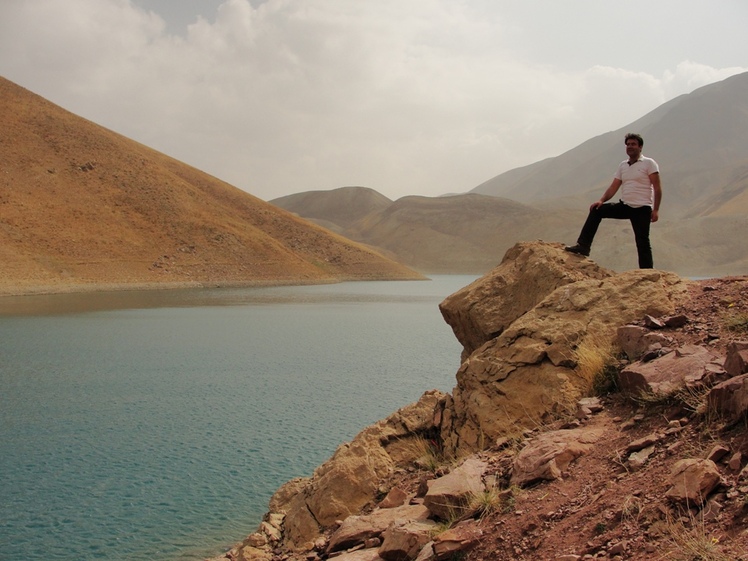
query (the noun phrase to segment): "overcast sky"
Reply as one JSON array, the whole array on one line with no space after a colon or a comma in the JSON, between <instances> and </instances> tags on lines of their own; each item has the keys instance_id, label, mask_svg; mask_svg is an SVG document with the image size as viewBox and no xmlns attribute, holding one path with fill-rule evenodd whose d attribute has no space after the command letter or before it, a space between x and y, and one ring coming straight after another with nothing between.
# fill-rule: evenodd
<instances>
[{"instance_id":1,"label":"overcast sky","mask_svg":"<svg viewBox=\"0 0 748 561\"><path fill-rule=\"evenodd\" d=\"M356 185L371 187L393 199L410 194L436 195L467 191L504 171L564 152L589 138L623 126L674 97L748 69L748 2L741 0L656 0L638 3L587 0L0 0L0 74L73 112L199 168L266 200L291 193Z\"/></svg>"}]
</instances>

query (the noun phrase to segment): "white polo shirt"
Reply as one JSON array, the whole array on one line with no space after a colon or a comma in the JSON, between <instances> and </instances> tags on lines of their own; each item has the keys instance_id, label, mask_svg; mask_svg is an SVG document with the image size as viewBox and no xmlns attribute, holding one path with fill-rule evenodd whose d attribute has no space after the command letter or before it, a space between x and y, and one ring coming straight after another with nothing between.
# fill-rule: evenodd
<instances>
[{"instance_id":1,"label":"white polo shirt","mask_svg":"<svg viewBox=\"0 0 748 561\"><path fill-rule=\"evenodd\" d=\"M659 167L655 160L640 155L639 159L630 166L628 160L624 160L619 166L615 175L616 178L622 181L620 195L621 201L631 207L654 206L654 190L649 177L653 173L659 173Z\"/></svg>"}]
</instances>

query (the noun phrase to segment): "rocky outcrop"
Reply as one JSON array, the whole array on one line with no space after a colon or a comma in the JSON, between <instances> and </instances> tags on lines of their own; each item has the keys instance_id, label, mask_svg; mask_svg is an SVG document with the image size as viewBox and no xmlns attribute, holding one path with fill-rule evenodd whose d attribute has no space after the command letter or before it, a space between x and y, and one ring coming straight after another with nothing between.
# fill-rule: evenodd
<instances>
[{"instance_id":1,"label":"rocky outcrop","mask_svg":"<svg viewBox=\"0 0 748 561\"><path fill-rule=\"evenodd\" d=\"M469 285L446 298L439 306L443 316L464 348L462 355L463 361L485 343L497 337L517 319L538 304L557 288L585 279L602 279L611 276L612 272L602 268L590 260L581 261L568 252L563 251L560 244L523 242L516 245L506 253L501 263L489 273Z\"/></svg>"},{"instance_id":2,"label":"rocky outcrop","mask_svg":"<svg viewBox=\"0 0 748 561\"><path fill-rule=\"evenodd\" d=\"M564 259L564 250L552 244L520 244L512 250L513 257L471 285L470 295L460 297L465 310L477 309L485 293L505 284L509 268L518 281L505 297L514 311L505 319L482 331L482 337L491 336L490 329L499 329L499 335L487 341L470 354L457 372L457 385L446 403L441 434L446 449L456 453L467 453L484 448L503 435L521 432L524 428L541 424L551 415L565 409L590 388L591 380L581 377L577 369L577 349L587 341L603 346L613 344L618 327L648 315L657 316L672 314L678 301L684 294L687 282L676 275L656 270L637 270L610 277L598 268L575 270L581 261ZM564 283L560 280L534 287L529 279L547 269L545 260L555 263L556 277L569 279L590 274L591 278ZM475 320L469 318L460 332L468 350L480 340ZM524 310L518 304L524 286L529 286L534 295L528 302L539 300L534 306ZM542 288L550 291L541 299ZM503 325L515 316L509 325Z\"/></svg>"},{"instance_id":3,"label":"rocky outcrop","mask_svg":"<svg viewBox=\"0 0 748 561\"><path fill-rule=\"evenodd\" d=\"M705 393L714 383L705 406L719 418L734 422L748 416L747 342L739 340L728 346L712 344L720 338L715 323L701 325L679 312L685 299L694 293L692 282L658 270L640 270L614 275L567 253L558 245L537 242L515 246L499 267L442 304L442 310L466 350L452 395L429 391L416 403L367 428L345 444L309 478L292 480L278 490L270 502L271 512L257 531L223 557L238 561L261 559L315 560L335 557L343 561L441 561L474 547L480 549L484 536L483 515L512 507L513 488L563 481L578 463L586 463L582 470L603 464L619 464L626 470L615 477L616 484L657 464L660 476L647 483L662 503L647 518L667 509L700 508L707 517L718 518L722 503L748 491L748 469L740 444L714 446L705 457L672 457L688 447L679 438L692 425L682 409L656 429L638 429L645 416L637 414L611 430L610 423L593 424L610 400L588 397L592 380L583 365L585 353L611 356L611 347L619 346L617 382L630 394L641 395L642 390L664 400L683 387ZM542 546L538 518L517 523L522 537L504 560ZM541 515L543 527L580 510L614 490L611 485L580 501ZM608 512L594 526L600 529L650 497L640 492L641 478L619 514ZM583 553L619 555L633 546L625 541L607 541L604 547L588 539ZM614 456L590 458L607 445L630 429L638 434L615 445ZM461 521L444 532L443 522ZM438 468L428 450L441 456ZM581 558L571 554L554 558Z\"/></svg>"},{"instance_id":4,"label":"rocky outcrop","mask_svg":"<svg viewBox=\"0 0 748 561\"><path fill-rule=\"evenodd\" d=\"M424 394L418 402L403 408L389 417L364 429L351 442L341 445L329 460L317 468L311 478L304 480L295 480L282 488L271 498L271 510L286 513L284 542L290 547L301 547L310 544L324 528L332 526L336 521L358 513L362 507L374 499L378 492L378 482L398 466L415 461L424 451L421 445L424 437L435 430L434 413L444 396L439 391L429 391Z\"/></svg>"}]
</instances>

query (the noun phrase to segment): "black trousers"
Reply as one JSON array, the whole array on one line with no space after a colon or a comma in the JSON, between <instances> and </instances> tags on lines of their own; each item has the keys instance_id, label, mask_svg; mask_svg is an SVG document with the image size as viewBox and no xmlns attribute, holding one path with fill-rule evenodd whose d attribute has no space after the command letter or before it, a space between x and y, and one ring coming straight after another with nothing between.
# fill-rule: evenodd
<instances>
[{"instance_id":1,"label":"black trousers","mask_svg":"<svg viewBox=\"0 0 748 561\"><path fill-rule=\"evenodd\" d=\"M636 245L638 254L639 268L653 268L653 260L651 246L649 238L652 208L648 206L638 207L632 207L621 202L604 204L597 209L591 210L583 227L577 242L581 246L588 249L591 247L601 221L606 218L630 220L634 232Z\"/></svg>"}]
</instances>

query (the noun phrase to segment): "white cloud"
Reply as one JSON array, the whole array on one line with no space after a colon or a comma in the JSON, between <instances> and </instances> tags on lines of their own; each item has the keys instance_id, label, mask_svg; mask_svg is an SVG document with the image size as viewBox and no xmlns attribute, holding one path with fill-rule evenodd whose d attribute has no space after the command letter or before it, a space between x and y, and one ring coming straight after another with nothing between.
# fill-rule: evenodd
<instances>
[{"instance_id":1,"label":"white cloud","mask_svg":"<svg viewBox=\"0 0 748 561\"><path fill-rule=\"evenodd\" d=\"M733 66L723 68L684 60L657 73L637 68L610 64L602 49L597 63L582 69L547 62L560 58L558 50L567 50L566 60L574 58L575 40L548 46L548 59L538 58L543 32L504 8L503 2L429 0L354 2L343 0L270 0L254 7L246 0L225 0L212 20L198 16L182 35L171 35L163 19L124 0L5 0L0 6L0 73L79 114L205 170L265 199L293 192L355 184L373 187L392 197L466 190L507 169L560 153L594 135L625 125L672 97L746 69Z\"/></svg>"}]
</instances>

